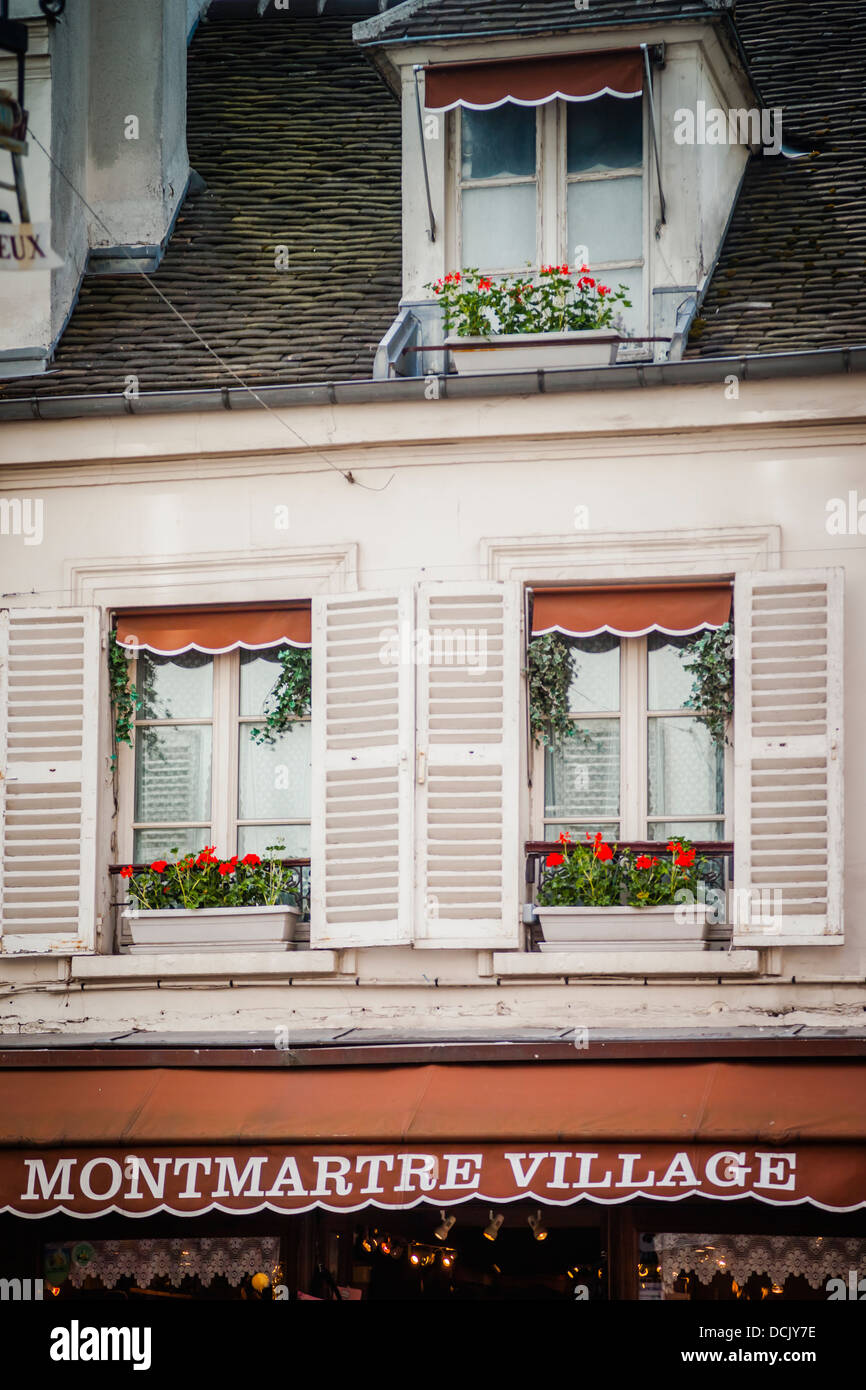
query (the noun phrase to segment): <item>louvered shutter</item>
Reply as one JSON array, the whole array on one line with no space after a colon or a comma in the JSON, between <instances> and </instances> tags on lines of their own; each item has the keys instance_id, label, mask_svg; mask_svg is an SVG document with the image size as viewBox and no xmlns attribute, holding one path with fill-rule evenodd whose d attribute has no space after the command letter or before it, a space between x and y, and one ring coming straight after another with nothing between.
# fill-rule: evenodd
<instances>
[{"instance_id":1,"label":"louvered shutter","mask_svg":"<svg viewBox=\"0 0 866 1390\"><path fill-rule=\"evenodd\" d=\"M417 946L505 949L520 945L519 872L519 735L521 655L519 585L492 583L420 585L418 604L418 741L416 761L417 870L415 936Z\"/></svg>"},{"instance_id":2,"label":"louvered shutter","mask_svg":"<svg viewBox=\"0 0 866 1390\"><path fill-rule=\"evenodd\" d=\"M841 943L842 939L842 638L843 572L837 569L738 574L735 584L735 623L737 642L735 673L735 892L740 906L734 936L735 946Z\"/></svg>"},{"instance_id":3,"label":"louvered shutter","mask_svg":"<svg viewBox=\"0 0 866 1390\"><path fill-rule=\"evenodd\" d=\"M100 645L99 612L95 609L57 609L11 609L2 613L2 771L2 848L0 916L4 952L82 951L94 949Z\"/></svg>"},{"instance_id":4,"label":"louvered shutter","mask_svg":"<svg viewBox=\"0 0 866 1390\"><path fill-rule=\"evenodd\" d=\"M321 597L313 600L313 779L311 873L311 945L332 948L394 944L412 940L412 758L414 727L414 667L403 660L412 635L412 593Z\"/></svg>"}]
</instances>

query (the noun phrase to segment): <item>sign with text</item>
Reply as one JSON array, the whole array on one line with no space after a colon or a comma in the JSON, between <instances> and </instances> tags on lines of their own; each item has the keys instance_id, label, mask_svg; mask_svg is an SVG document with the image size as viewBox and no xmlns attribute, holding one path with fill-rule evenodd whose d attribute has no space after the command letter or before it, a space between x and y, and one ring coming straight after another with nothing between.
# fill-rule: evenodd
<instances>
[{"instance_id":1,"label":"sign with text","mask_svg":"<svg viewBox=\"0 0 866 1390\"><path fill-rule=\"evenodd\" d=\"M0 222L0 271L32 271L53 269L63 264L62 258L55 253L50 244L50 222L44 222L15 224Z\"/></svg>"},{"instance_id":2,"label":"sign with text","mask_svg":"<svg viewBox=\"0 0 866 1390\"><path fill-rule=\"evenodd\" d=\"M583 1149L540 1146L536 1143L501 1147L469 1144L439 1148L321 1146L118 1150L10 1150L0 1153L0 1210L35 1217L61 1212L88 1217L112 1211L137 1216L158 1212L194 1215L211 1210L239 1213L264 1210L300 1212L318 1207L334 1211L355 1211L370 1204L389 1209L428 1203L445 1206L476 1199L496 1204L527 1198L547 1205L568 1205L584 1200L608 1203L643 1197L675 1202L691 1195L726 1200L747 1196L776 1206L809 1202L826 1210L849 1210L866 1205L866 1176L861 1153L842 1145L808 1145L796 1150L665 1144L595 1144Z\"/></svg>"}]
</instances>

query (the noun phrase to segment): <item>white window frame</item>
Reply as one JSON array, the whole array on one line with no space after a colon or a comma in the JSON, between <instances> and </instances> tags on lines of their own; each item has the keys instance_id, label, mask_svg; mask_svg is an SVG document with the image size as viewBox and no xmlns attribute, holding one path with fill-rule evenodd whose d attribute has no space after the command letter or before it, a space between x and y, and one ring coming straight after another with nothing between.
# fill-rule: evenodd
<instances>
[{"instance_id":1,"label":"white window frame","mask_svg":"<svg viewBox=\"0 0 866 1390\"><path fill-rule=\"evenodd\" d=\"M649 323L650 277L649 239L651 191L649 180L649 142L647 102L645 93L640 99L642 120L642 165L622 169L574 174L567 174L567 103L557 100L536 108L536 172L534 177L528 176L465 180L462 174L462 107L457 107L450 122L449 156L451 168L450 186L453 190L454 223L452 239L454 265L463 268L463 191L467 188L521 186L534 183L537 190L536 248L532 270L536 272L542 264L573 264L575 248L568 245L567 193L571 183L594 182L640 175L642 179L641 258L622 261L594 261L591 268L613 281L617 271L639 269L642 273L642 301L640 305L640 322L645 325ZM513 275L526 271L526 265L492 268L482 266L478 268L495 276Z\"/></svg>"},{"instance_id":2,"label":"white window frame","mask_svg":"<svg viewBox=\"0 0 866 1390\"><path fill-rule=\"evenodd\" d=\"M721 824L720 841L728 841L733 799L733 748L729 742L724 748L724 814L715 816L681 815L675 816L649 815L648 722L649 718L694 717L688 709L670 710L650 710L648 706L648 638L642 637L620 638L620 709L608 711L575 712L570 717L577 723L588 723L595 719L618 718L620 723L620 799L619 828L615 839L624 842L648 840L650 821L705 821L708 826ZM547 840L547 824L571 824L569 816L546 817L545 758L543 747L533 750L532 787L540 789L533 808L534 839ZM615 817L597 817L600 825ZM711 838L695 835L695 839Z\"/></svg>"},{"instance_id":3,"label":"white window frame","mask_svg":"<svg viewBox=\"0 0 866 1390\"><path fill-rule=\"evenodd\" d=\"M245 827L311 825L311 817L293 817L242 819L238 815L239 763L239 734L241 726L261 723L261 717L240 715L240 650L213 656L213 698L212 717L173 719L135 719L135 728L183 725L212 727L211 766L211 820L204 825L188 823L177 828L190 830L190 844L179 845L179 849L200 849L205 842L216 844L219 853L228 856L238 852L239 831ZM133 731L133 746L122 746L118 760L119 788L118 807L120 822L118 839L123 863L132 863L135 831L141 829L160 829L161 822L135 822L135 735ZM133 663L132 682L137 682L138 660ZM309 715L294 722L310 724Z\"/></svg>"}]
</instances>

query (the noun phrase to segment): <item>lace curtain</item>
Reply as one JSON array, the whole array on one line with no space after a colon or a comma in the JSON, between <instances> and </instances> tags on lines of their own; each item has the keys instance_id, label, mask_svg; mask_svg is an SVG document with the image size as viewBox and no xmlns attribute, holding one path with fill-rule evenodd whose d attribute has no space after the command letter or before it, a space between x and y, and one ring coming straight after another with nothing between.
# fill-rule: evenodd
<instances>
[{"instance_id":1,"label":"lace curtain","mask_svg":"<svg viewBox=\"0 0 866 1390\"><path fill-rule=\"evenodd\" d=\"M220 1275L235 1287L247 1276L263 1271L272 1278L279 1266L279 1237L230 1237L224 1238L118 1240L89 1242L76 1248L78 1259L73 1259L69 1277L74 1286L81 1287L88 1278L96 1277L108 1288L114 1287L121 1278L130 1277L141 1287L147 1287L157 1278L165 1278L177 1288L185 1277L197 1277L205 1287Z\"/></svg>"},{"instance_id":2,"label":"lace curtain","mask_svg":"<svg viewBox=\"0 0 866 1390\"><path fill-rule=\"evenodd\" d=\"M847 1279L849 1270L854 1269L866 1274L866 1240L841 1238L696 1234L657 1234L652 1238L661 1267L664 1294L671 1293L679 1273L693 1274L701 1284L708 1285L717 1273L729 1275L741 1286L754 1274L766 1276L781 1287L789 1277L802 1276L814 1289L823 1286L831 1278Z\"/></svg>"}]
</instances>

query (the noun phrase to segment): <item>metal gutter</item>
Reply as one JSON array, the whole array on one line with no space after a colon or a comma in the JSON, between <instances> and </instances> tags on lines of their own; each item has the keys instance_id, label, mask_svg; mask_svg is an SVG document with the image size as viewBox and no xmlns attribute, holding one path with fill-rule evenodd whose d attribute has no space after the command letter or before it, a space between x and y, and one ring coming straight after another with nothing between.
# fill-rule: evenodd
<instances>
[{"instance_id":1,"label":"metal gutter","mask_svg":"<svg viewBox=\"0 0 866 1390\"><path fill-rule=\"evenodd\" d=\"M794 1028L773 1035L678 1035L590 1037L587 1046L575 1046L573 1030L564 1030L560 1039L532 1041L436 1040L397 1042L366 1042L360 1029L357 1041L345 1040L315 1044L299 1043L287 1049L278 1049L270 1037L255 1045L201 1042L197 1045L149 1041L147 1034L115 1039L104 1039L87 1046L72 1038L63 1046L30 1037L27 1046L0 1048L0 1069L131 1069L156 1068L280 1069L361 1066L409 1066L574 1061L663 1061L777 1058L794 1062L808 1058L856 1062L866 1058L866 1037L862 1034L828 1036Z\"/></svg>"},{"instance_id":2,"label":"metal gutter","mask_svg":"<svg viewBox=\"0 0 866 1390\"><path fill-rule=\"evenodd\" d=\"M866 344L843 347L685 359L677 362L622 364L609 366L438 376L439 399L454 400L574 392L586 390L612 390L724 383L725 376L735 372L741 382L851 374L866 371ZM13 399L0 396L0 420L42 420L211 411L257 408L260 399L272 408L397 403L426 399L428 377L394 378L383 380L366 379L294 385L257 386L253 389L235 387L145 392L130 400L122 392L63 396L26 396Z\"/></svg>"}]
</instances>

